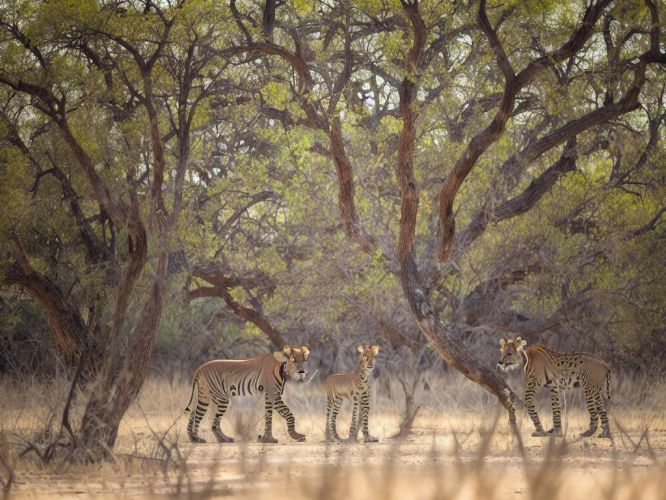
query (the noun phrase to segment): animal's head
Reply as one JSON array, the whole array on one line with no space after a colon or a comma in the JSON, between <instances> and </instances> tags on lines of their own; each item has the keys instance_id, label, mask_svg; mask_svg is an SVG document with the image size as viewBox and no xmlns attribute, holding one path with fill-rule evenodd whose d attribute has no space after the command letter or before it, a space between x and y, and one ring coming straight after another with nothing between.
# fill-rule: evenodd
<instances>
[{"instance_id":1,"label":"animal's head","mask_svg":"<svg viewBox=\"0 0 666 500\"><path fill-rule=\"evenodd\" d=\"M374 362L375 356L377 356L379 352L379 345L360 345L356 348L360 356L359 360L362 365L369 370L372 370L374 367Z\"/></svg>"},{"instance_id":2,"label":"animal's head","mask_svg":"<svg viewBox=\"0 0 666 500\"><path fill-rule=\"evenodd\" d=\"M515 340L511 339L506 340L502 337L499 342L500 346L500 358L497 364L498 368L505 372L511 370L518 368L522 363L524 359L522 354L527 342L519 336Z\"/></svg>"},{"instance_id":3,"label":"animal's head","mask_svg":"<svg viewBox=\"0 0 666 500\"><path fill-rule=\"evenodd\" d=\"M280 363L284 363L284 368L287 376L293 380L299 382L305 382L305 378L307 374L307 363L310 353L309 347L304 346L297 348L293 348L289 346L285 346L281 351L274 352L275 359Z\"/></svg>"}]
</instances>

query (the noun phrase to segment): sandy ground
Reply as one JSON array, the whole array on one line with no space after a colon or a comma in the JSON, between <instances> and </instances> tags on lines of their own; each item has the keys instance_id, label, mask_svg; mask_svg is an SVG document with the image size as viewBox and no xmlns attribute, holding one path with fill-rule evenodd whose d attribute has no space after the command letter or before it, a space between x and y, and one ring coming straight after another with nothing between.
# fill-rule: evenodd
<instances>
[{"instance_id":1,"label":"sandy ground","mask_svg":"<svg viewBox=\"0 0 666 500\"><path fill-rule=\"evenodd\" d=\"M264 445L252 441L262 429L261 401L254 398L236 402L223 422L224 433L236 436L239 443L215 444L207 419L200 434L210 442L193 446L186 438L187 415L182 413L182 401L187 401L187 384L151 383L124 419L116 452L117 463L94 466L42 466L36 461L15 461L16 477L11 498L100 498L211 497L296 499L301 498L484 498L584 499L666 499L666 417L660 404L637 408L629 404L612 409L613 440L579 439L577 434L586 428L587 417L576 400L570 402L564 439L531 438L531 424L525 415L520 416L524 452L493 401L475 408L444 409L428 406L417 416L412 434L404 440L392 439L400 423L400 405L389 400L379 401L370 419L371 432L381 439L378 444L324 443L323 399L319 395L292 392L286 396L297 418L297 429L309 436L306 443L294 443L288 438L283 420L275 418L274 426L279 445ZM15 407L0 414L1 429L19 445L18 436L30 436L30 431L42 427L46 416L23 408ZM338 421L340 434L346 436L350 415L347 407ZM549 420L548 407L540 409L546 426Z\"/></svg>"},{"instance_id":2,"label":"sandy ground","mask_svg":"<svg viewBox=\"0 0 666 500\"><path fill-rule=\"evenodd\" d=\"M243 498L476 498L555 498L579 499L604 498L666 498L666 470L657 457L665 457L666 432L652 437L660 446L633 452L633 447L591 440L580 442L526 440L528 459L524 460L518 453L483 451L484 435L468 435L466 444L456 453L454 435L416 435L400 442L388 440L373 445L351 444L327 445L321 442L287 443L268 445L252 443L230 444L179 445L178 450L186 459L186 466L163 468L149 461L120 457L117 466L74 468L64 473L34 470L18 476L14 496L18 498L42 498L58 496L146 497L179 495L224 496ZM514 440L497 432L488 443L490 450Z\"/></svg>"}]
</instances>

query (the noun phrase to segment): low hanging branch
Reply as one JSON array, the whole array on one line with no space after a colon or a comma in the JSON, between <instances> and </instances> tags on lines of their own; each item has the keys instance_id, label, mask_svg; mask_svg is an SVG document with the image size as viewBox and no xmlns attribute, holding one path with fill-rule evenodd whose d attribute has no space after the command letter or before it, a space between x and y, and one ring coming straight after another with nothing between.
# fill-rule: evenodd
<instances>
[{"instance_id":1,"label":"low hanging branch","mask_svg":"<svg viewBox=\"0 0 666 500\"><path fill-rule=\"evenodd\" d=\"M222 298L230 309L240 318L257 326L270 340L276 348L282 348L287 343L282 333L273 326L265 315L257 308L246 307L232 297L231 289L241 286L249 287L260 284L265 281L265 277L259 277L254 283L249 280L242 280L238 278L230 278L220 270L211 266L195 268L193 272L194 276L203 280L213 286L207 287L199 287L189 291L187 295L189 300L205 297L215 297Z\"/></svg>"},{"instance_id":2,"label":"low hanging branch","mask_svg":"<svg viewBox=\"0 0 666 500\"><path fill-rule=\"evenodd\" d=\"M16 249L16 262L5 268L3 282L9 285L20 285L44 309L56 346L62 355L70 364L76 365L79 361L82 352L89 352L84 368L84 376L88 379L97 373L97 366L103 350L98 339L91 336L78 310L69 302L65 293L46 276L34 270L24 249L18 238L15 234L13 238Z\"/></svg>"}]
</instances>

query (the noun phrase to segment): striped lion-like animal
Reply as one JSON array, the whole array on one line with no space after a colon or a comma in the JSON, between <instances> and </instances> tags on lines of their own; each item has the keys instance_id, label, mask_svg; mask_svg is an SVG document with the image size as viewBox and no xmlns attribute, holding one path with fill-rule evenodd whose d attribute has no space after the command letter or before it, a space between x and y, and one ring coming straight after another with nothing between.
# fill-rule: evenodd
<instances>
[{"instance_id":1,"label":"striped lion-like animal","mask_svg":"<svg viewBox=\"0 0 666 500\"><path fill-rule=\"evenodd\" d=\"M212 430L218 442L233 442L232 438L224 434L220 427L220 422L229 405L231 397L252 395L264 392L265 398L265 430L263 436L259 436L259 441L266 443L278 443L272 433L272 414L274 409L286 420L289 434L295 441L305 441L305 436L295 430L295 420L293 414L282 399L285 382L289 379L299 382L305 382L307 373L307 361L310 355L309 347L293 348L286 345L282 350L266 354L247 360L213 360L202 365L194 372L191 398L186 411L191 411L187 429L190 440L196 443L206 442L198 434L198 428L211 402L215 404L216 410L212 425ZM196 409L191 410L196 390Z\"/></svg>"},{"instance_id":2,"label":"striped lion-like animal","mask_svg":"<svg viewBox=\"0 0 666 500\"><path fill-rule=\"evenodd\" d=\"M581 387L582 388L590 418L589 428L580 437L588 437L594 435L598 428L598 421L601 420L602 438L610 438L611 434L604 396L610 401L611 370L608 364L592 354L580 352L564 353L553 350L542 344L535 344L527 347L527 342L519 336L514 339L500 339L500 359L497 367L504 371L515 369L525 362L524 371L526 377L525 404L529 415L535 426L534 436L562 436L560 390ZM550 391L553 416L553 428L546 433L543 428L537 413L534 399L536 390L546 386Z\"/></svg>"},{"instance_id":3,"label":"striped lion-like animal","mask_svg":"<svg viewBox=\"0 0 666 500\"><path fill-rule=\"evenodd\" d=\"M350 399L353 405L351 426L349 436L349 441L356 441L360 426L364 437L364 442L377 442L377 439L369 434L368 423L370 404L370 375L374 367L374 360L379 352L379 345L359 345L357 349L359 353L359 363L357 369L352 372L333 374L328 376L324 382L327 393L327 408L326 441L339 441L336 424L336 419L344 398Z\"/></svg>"}]
</instances>

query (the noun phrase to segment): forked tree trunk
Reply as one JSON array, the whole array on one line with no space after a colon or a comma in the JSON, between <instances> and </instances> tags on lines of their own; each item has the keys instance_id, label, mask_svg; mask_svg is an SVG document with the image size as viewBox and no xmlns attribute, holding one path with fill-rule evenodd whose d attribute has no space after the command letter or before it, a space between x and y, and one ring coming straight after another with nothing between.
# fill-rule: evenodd
<instances>
[{"instance_id":1,"label":"forked tree trunk","mask_svg":"<svg viewBox=\"0 0 666 500\"><path fill-rule=\"evenodd\" d=\"M401 192L401 204L400 227L396 252L400 268L400 282L414 319L422 333L446 363L455 368L468 378L480 385L496 396L508 412L510 424L515 428L516 422L514 400L518 399L506 383L495 371L475 358L459 339L454 338L451 331L447 330L434 314L429 304L426 289L421 282L414 254L414 241L419 202L419 195L414 174L414 158L417 115L414 104L417 88L414 78L417 73L426 38L426 26L420 14L417 0L402 0L402 6L413 30L413 42L405 61L405 75L399 89L400 105L400 112L403 124L399 139L396 173Z\"/></svg>"}]
</instances>

